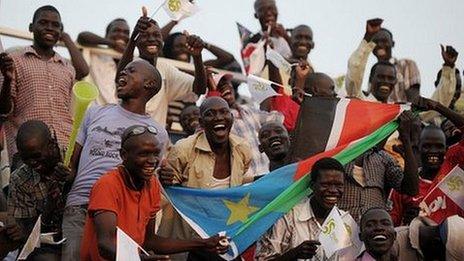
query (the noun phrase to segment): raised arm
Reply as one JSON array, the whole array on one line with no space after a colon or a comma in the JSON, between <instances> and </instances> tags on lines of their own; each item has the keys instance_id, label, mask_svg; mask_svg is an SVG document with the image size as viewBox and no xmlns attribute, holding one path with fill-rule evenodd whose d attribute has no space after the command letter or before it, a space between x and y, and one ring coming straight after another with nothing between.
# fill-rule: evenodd
<instances>
[{"instance_id":1,"label":"raised arm","mask_svg":"<svg viewBox=\"0 0 464 261\"><path fill-rule=\"evenodd\" d=\"M217 68L218 68L222 67L231 63L235 60L233 55L223 49L209 43L205 43L205 49L206 49L216 56L216 59L212 60L205 61L204 64L206 66L211 66Z\"/></svg>"},{"instance_id":2,"label":"raised arm","mask_svg":"<svg viewBox=\"0 0 464 261\"><path fill-rule=\"evenodd\" d=\"M166 40L172 30L178 23L178 21L171 20L171 21L161 28L162 37L164 41Z\"/></svg>"},{"instance_id":3,"label":"raised arm","mask_svg":"<svg viewBox=\"0 0 464 261\"><path fill-rule=\"evenodd\" d=\"M441 77L438 85L433 94L431 99L441 104L446 107L449 107L455 95L456 89L456 84L455 63L458 56L458 52L451 46L446 46L446 50L442 44L441 49L442 57L444 62L441 71ZM428 122L432 121L436 117L438 116L437 112L433 111L428 111L420 114L421 119Z\"/></svg>"},{"instance_id":4,"label":"raised arm","mask_svg":"<svg viewBox=\"0 0 464 261\"><path fill-rule=\"evenodd\" d=\"M71 38L66 32L62 32L61 39L65 45L69 52L71 59L73 67L75 68L76 74L75 79L80 80L87 76L89 73L89 68L87 63L82 55L82 54L75 44Z\"/></svg>"},{"instance_id":5,"label":"raised arm","mask_svg":"<svg viewBox=\"0 0 464 261\"><path fill-rule=\"evenodd\" d=\"M0 114L5 115L11 113L13 106L13 102L11 98L11 90L14 79L14 73L15 69L13 59L6 53L0 53L0 70L3 76L2 86L0 90Z\"/></svg>"},{"instance_id":6,"label":"raised arm","mask_svg":"<svg viewBox=\"0 0 464 261\"><path fill-rule=\"evenodd\" d=\"M414 196L419 192L419 187L418 165L412 148L412 144L411 140L413 129L412 125L415 117L411 111L405 111L399 116L400 124L398 130L400 139L403 145L404 153L403 157L405 162L403 179L401 183L401 191L406 194Z\"/></svg>"},{"instance_id":7,"label":"raised arm","mask_svg":"<svg viewBox=\"0 0 464 261\"><path fill-rule=\"evenodd\" d=\"M366 65L369 55L375 47L375 43L371 41L373 37L376 33L380 31L381 27L382 20L378 19L372 19L367 21L366 26L366 31L363 39L357 49L353 52L348 61L348 67L346 76L345 81L345 85L348 97L358 98L362 98L362 83Z\"/></svg>"},{"instance_id":8,"label":"raised arm","mask_svg":"<svg viewBox=\"0 0 464 261\"><path fill-rule=\"evenodd\" d=\"M100 36L91 32L85 31L78 34L77 41L78 43L84 46L89 46L106 45L112 47L113 42L109 39Z\"/></svg>"},{"instance_id":9,"label":"raised arm","mask_svg":"<svg viewBox=\"0 0 464 261\"><path fill-rule=\"evenodd\" d=\"M201 51L203 50L204 44L200 37L193 35L189 35L188 32L184 32L187 38L187 49L192 56L193 57L194 67L195 68L194 73L193 92L199 95L206 93L207 79L205 68L203 63Z\"/></svg>"}]
</instances>

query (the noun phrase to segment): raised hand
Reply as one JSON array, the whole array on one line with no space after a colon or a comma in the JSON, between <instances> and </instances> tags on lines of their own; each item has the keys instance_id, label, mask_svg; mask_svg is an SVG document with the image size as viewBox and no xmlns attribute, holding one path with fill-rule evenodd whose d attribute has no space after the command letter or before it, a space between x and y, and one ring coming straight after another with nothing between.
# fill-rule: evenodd
<instances>
[{"instance_id":1,"label":"raised hand","mask_svg":"<svg viewBox=\"0 0 464 261\"><path fill-rule=\"evenodd\" d=\"M383 20L379 18L374 18L376 19L371 19L366 22L366 29L365 33L364 38L367 42L370 42L375 34L380 31Z\"/></svg>"},{"instance_id":2,"label":"raised hand","mask_svg":"<svg viewBox=\"0 0 464 261\"><path fill-rule=\"evenodd\" d=\"M196 57L200 56L205 44L200 37L195 35L191 35L186 31L184 31L184 35L188 38L187 39L186 47L188 51L192 56Z\"/></svg>"},{"instance_id":3,"label":"raised hand","mask_svg":"<svg viewBox=\"0 0 464 261\"><path fill-rule=\"evenodd\" d=\"M446 49L443 45L439 45L441 46L441 52L444 63L445 66L454 67L458 56L458 52L451 46L446 46Z\"/></svg>"},{"instance_id":4,"label":"raised hand","mask_svg":"<svg viewBox=\"0 0 464 261\"><path fill-rule=\"evenodd\" d=\"M147 10L145 6L143 6L142 9L142 15L138 20L136 24L132 33L131 38L133 41L137 36L138 34L143 32L148 28L150 27L150 23L152 22L152 19L148 17L147 16Z\"/></svg>"},{"instance_id":5,"label":"raised hand","mask_svg":"<svg viewBox=\"0 0 464 261\"><path fill-rule=\"evenodd\" d=\"M295 68L296 76L299 79L306 79L306 78L312 70L312 69L309 65L309 63L305 60L301 60Z\"/></svg>"},{"instance_id":6,"label":"raised hand","mask_svg":"<svg viewBox=\"0 0 464 261\"><path fill-rule=\"evenodd\" d=\"M6 53L0 53L0 70L5 79L9 80L13 79L14 75L14 63L12 58Z\"/></svg>"}]
</instances>

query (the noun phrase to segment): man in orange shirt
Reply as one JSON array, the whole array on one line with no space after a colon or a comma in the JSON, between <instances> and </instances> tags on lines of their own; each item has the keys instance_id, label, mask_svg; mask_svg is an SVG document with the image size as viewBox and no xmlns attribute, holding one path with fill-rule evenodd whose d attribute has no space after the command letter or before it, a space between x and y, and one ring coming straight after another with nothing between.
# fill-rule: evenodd
<instances>
[{"instance_id":1,"label":"man in orange shirt","mask_svg":"<svg viewBox=\"0 0 464 261\"><path fill-rule=\"evenodd\" d=\"M122 135L120 155L123 160L122 164L99 179L95 184L91 192L90 199L81 250L81 260L115 260L116 254L116 226L121 229L146 250L151 250L158 254L169 254L201 249L213 252L222 253L226 252L228 247L218 243L226 237L215 236L208 239L196 239L187 241L162 238L154 234L155 228L155 214L160 208L160 190L158 181L154 175L155 169L159 164L162 147L156 136L157 132L155 128L138 125L130 126ZM141 260L168 260L169 256L149 256L143 255Z\"/></svg>"}]
</instances>

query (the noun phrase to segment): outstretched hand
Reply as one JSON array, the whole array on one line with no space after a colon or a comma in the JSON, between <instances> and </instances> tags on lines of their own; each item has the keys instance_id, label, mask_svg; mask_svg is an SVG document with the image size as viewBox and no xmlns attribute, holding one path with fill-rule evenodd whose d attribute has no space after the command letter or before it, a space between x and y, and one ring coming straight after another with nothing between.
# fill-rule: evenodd
<instances>
[{"instance_id":1,"label":"outstretched hand","mask_svg":"<svg viewBox=\"0 0 464 261\"><path fill-rule=\"evenodd\" d=\"M151 26L150 23L154 23L153 19L149 18L147 15L147 10L145 6L143 6L142 9L142 15L138 20L136 24L132 33L131 38L133 40L141 33L148 29Z\"/></svg>"}]
</instances>

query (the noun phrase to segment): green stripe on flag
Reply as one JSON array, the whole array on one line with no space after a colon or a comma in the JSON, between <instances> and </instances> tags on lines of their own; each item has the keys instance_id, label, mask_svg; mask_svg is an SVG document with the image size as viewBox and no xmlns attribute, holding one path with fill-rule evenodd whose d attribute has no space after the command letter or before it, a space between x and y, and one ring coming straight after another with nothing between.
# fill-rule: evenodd
<instances>
[{"instance_id":1,"label":"green stripe on flag","mask_svg":"<svg viewBox=\"0 0 464 261\"><path fill-rule=\"evenodd\" d=\"M248 219L241 227L234 236L238 235L248 228L260 219L272 212L281 212L286 213L305 197L309 195L312 191L309 187L309 175L306 175L295 182L268 204ZM333 157L345 165L352 161L388 137L398 128L398 124L395 120L384 125L371 134L355 143L350 145Z\"/></svg>"}]
</instances>

